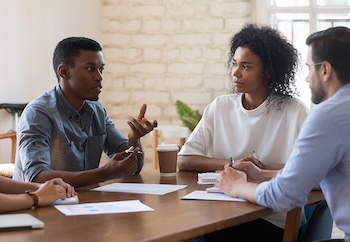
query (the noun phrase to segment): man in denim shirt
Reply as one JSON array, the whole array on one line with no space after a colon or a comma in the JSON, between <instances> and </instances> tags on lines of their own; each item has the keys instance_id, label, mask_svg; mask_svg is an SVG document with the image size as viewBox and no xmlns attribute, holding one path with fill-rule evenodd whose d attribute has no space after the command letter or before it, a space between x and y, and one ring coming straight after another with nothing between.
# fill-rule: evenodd
<instances>
[{"instance_id":1,"label":"man in denim shirt","mask_svg":"<svg viewBox=\"0 0 350 242\"><path fill-rule=\"evenodd\" d=\"M151 131L158 125L156 121L150 122L145 118L146 104L143 105L137 118L129 118L128 123L131 129L127 138L116 128L109 118L105 110L98 100L102 87L102 73L105 66L101 47L96 41L82 37L70 37L59 42L54 52L53 59L53 65L58 81L58 85L29 103L23 112L18 127L18 145L14 176L16 180L43 182L55 177L60 177L75 187L79 187L104 181L110 179L130 176L141 171L144 160L140 138ZM111 159L104 167L99 167L102 151L106 153ZM135 152L125 152L128 148Z\"/></svg>"}]
</instances>

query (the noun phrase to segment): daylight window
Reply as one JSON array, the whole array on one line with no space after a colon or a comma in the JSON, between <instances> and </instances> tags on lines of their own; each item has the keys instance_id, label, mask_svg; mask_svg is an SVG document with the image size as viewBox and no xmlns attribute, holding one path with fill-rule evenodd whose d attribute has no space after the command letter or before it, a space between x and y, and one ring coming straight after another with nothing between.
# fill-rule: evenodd
<instances>
[{"instance_id":1,"label":"daylight window","mask_svg":"<svg viewBox=\"0 0 350 242\"><path fill-rule=\"evenodd\" d=\"M267 16L271 25L281 31L292 43L300 52L302 56L302 62L305 63L307 47L305 44L305 40L310 33L336 26L345 26L350 28L350 0L267 0ZM302 70L301 75L298 79L298 88L300 95L300 99L310 106L310 91L305 80L308 71L306 68Z\"/></svg>"}]
</instances>

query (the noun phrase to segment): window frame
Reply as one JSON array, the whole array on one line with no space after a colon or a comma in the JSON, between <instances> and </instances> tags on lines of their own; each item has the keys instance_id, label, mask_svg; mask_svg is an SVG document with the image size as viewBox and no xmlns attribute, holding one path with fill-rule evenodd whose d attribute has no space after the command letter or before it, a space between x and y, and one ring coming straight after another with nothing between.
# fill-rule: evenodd
<instances>
[{"instance_id":1,"label":"window frame","mask_svg":"<svg viewBox=\"0 0 350 242\"><path fill-rule=\"evenodd\" d=\"M309 26L309 33L313 33L322 29L318 29L318 21L317 16L324 13L329 14L339 13L343 13L350 14L350 3L346 6L321 6L317 5L317 0L309 0L309 6L287 6L289 7L271 6L270 4L271 0L251 0L253 5L252 18L253 22L260 24L271 26L278 29L277 23L273 23L272 16L278 13L286 13L291 14L296 13L305 14L309 14L309 20L308 18ZM305 102L309 100L306 104L310 107L312 107L311 100L308 98L301 95L300 98ZM285 32L282 29L281 32ZM303 55L307 53L301 53Z\"/></svg>"}]
</instances>

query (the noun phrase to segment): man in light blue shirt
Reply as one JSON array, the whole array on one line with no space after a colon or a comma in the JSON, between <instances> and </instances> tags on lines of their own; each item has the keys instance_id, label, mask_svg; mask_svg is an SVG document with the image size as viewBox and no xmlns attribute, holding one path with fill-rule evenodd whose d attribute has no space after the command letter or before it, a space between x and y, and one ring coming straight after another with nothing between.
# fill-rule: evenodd
<instances>
[{"instance_id":1,"label":"man in light blue shirt","mask_svg":"<svg viewBox=\"0 0 350 242\"><path fill-rule=\"evenodd\" d=\"M273 177L274 173L262 171L250 163L235 164L234 169L226 166L217 181L216 186L229 195L246 199L252 202L269 207L277 211L287 211L295 207L301 207L306 204L308 193L315 187L320 186L322 190L336 224L345 234L345 240L350 241L350 114L349 110L350 104L350 30L345 27L334 27L324 31L320 31L309 36L305 43L308 45L307 64L310 70L307 79L311 90L313 103L318 104L311 112L304 124L294 145L292 153L284 168ZM236 170L245 170L245 173Z\"/></svg>"},{"instance_id":2,"label":"man in light blue shirt","mask_svg":"<svg viewBox=\"0 0 350 242\"><path fill-rule=\"evenodd\" d=\"M18 144L14 175L14 179L19 180L42 182L59 176L75 187L79 187L104 181L109 179L129 176L141 171L144 160L140 138L151 131L157 126L157 121L149 122L145 117L146 107L145 103L141 108L138 117L129 119L128 124L131 129L127 138L116 128L109 118L105 110L97 99L102 89L102 73L105 66L101 47L96 41L82 37L70 37L59 42L54 52L53 59L53 65L58 81L58 85L29 103L23 111L18 127ZM99 167L100 159L103 151L112 159L105 166Z\"/></svg>"}]
</instances>

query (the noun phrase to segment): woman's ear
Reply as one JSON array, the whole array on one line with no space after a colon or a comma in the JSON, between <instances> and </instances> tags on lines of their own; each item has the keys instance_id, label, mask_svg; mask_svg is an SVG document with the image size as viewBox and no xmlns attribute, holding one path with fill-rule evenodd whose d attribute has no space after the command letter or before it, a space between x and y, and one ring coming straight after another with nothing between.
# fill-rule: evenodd
<instances>
[{"instance_id":1,"label":"woman's ear","mask_svg":"<svg viewBox=\"0 0 350 242\"><path fill-rule=\"evenodd\" d=\"M265 79L263 79L267 88L270 88L271 87L271 83L270 79L271 77L270 73L266 72L265 71L263 78Z\"/></svg>"},{"instance_id":2,"label":"woman's ear","mask_svg":"<svg viewBox=\"0 0 350 242\"><path fill-rule=\"evenodd\" d=\"M265 79L270 79L271 78L271 74L267 72L265 72L264 75Z\"/></svg>"}]
</instances>

